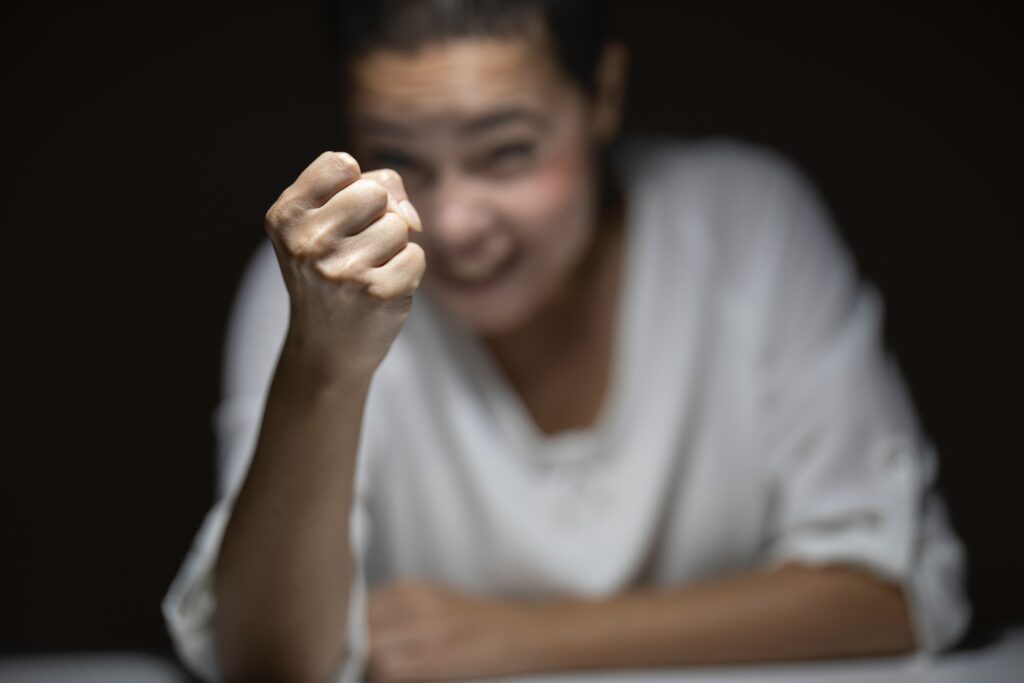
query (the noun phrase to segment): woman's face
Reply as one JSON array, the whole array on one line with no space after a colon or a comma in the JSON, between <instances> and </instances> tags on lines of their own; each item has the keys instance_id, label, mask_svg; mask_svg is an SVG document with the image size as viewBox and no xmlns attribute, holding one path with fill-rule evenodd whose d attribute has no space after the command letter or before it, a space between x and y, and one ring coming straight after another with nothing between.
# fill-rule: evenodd
<instances>
[{"instance_id":1,"label":"woman's face","mask_svg":"<svg viewBox=\"0 0 1024 683\"><path fill-rule=\"evenodd\" d=\"M497 335L521 327L560 291L591 243L596 223L596 142L600 133L592 102L559 71L548 50L530 39L464 39L435 43L413 54L381 50L360 59L353 67L352 117L354 154L364 168L389 167L399 172L425 227L415 238L425 249L428 264L425 282L436 299L465 324L485 335Z\"/></svg>"}]
</instances>

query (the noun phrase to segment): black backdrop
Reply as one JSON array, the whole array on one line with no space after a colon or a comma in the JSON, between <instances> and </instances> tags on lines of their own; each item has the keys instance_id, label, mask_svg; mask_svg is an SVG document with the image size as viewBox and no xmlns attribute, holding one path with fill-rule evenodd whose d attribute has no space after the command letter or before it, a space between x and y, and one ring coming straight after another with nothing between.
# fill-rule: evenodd
<instances>
[{"instance_id":1,"label":"black backdrop","mask_svg":"<svg viewBox=\"0 0 1024 683\"><path fill-rule=\"evenodd\" d=\"M9 359L30 381L7 386L20 410L4 450L1 648L7 652L102 648L167 650L158 604L212 498L211 412L215 404L224 321L241 268L262 235L262 215L277 194L315 154L333 145L337 122L317 2L182 5L146 2L123 8L47 5L9 11L3 43L8 181L3 213L9 308L18 311L7 335L30 348ZM1020 456L1017 425L1022 378L1018 263L1020 124L1019 36L1009 13L965 4L779 6L737 1L708 3L632 3L618 11L620 28L633 39L634 67L628 129L692 136L730 134L777 148L799 163L819 185L868 277L880 285L887 303L887 335L942 458L941 484L972 556L971 590L978 606L977 634L1024 617Z\"/></svg>"}]
</instances>

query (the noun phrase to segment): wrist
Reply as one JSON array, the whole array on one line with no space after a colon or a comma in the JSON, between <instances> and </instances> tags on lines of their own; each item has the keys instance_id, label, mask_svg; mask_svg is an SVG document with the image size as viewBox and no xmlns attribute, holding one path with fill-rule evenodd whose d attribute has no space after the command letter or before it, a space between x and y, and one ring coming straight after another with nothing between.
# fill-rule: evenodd
<instances>
[{"instance_id":1,"label":"wrist","mask_svg":"<svg viewBox=\"0 0 1024 683\"><path fill-rule=\"evenodd\" d=\"M517 622L516 641L523 656L533 671L554 671L578 668L579 663L574 661L572 642L573 630L577 628L580 605L572 600L557 600L548 602L529 603L520 605L521 618Z\"/></svg>"},{"instance_id":2,"label":"wrist","mask_svg":"<svg viewBox=\"0 0 1024 683\"><path fill-rule=\"evenodd\" d=\"M289 331L282 348L278 363L278 372L283 371L295 379L299 385L313 391L330 391L334 389L352 390L362 388L367 390L376 369L375 365L359 362L342 354L325 352L317 345L311 344L299 335Z\"/></svg>"}]
</instances>

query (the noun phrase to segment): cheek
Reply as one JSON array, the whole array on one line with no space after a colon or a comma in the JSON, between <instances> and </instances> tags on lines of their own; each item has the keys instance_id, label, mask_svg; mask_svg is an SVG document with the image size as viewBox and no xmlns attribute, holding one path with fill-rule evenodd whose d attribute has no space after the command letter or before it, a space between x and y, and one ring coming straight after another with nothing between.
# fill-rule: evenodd
<instances>
[{"instance_id":1,"label":"cheek","mask_svg":"<svg viewBox=\"0 0 1024 683\"><path fill-rule=\"evenodd\" d=\"M580 149L567 149L548 159L544 165L514 184L504 198L505 214L515 226L516 236L534 257L544 261L559 260L580 249L580 243L587 240L592 219L588 211L592 203L589 194L588 162Z\"/></svg>"}]
</instances>

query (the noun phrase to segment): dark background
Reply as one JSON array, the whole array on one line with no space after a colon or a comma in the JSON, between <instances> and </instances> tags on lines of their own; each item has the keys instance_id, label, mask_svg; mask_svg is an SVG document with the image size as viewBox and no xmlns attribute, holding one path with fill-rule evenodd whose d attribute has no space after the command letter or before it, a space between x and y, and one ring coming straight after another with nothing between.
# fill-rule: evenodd
<instances>
[{"instance_id":1,"label":"dark background","mask_svg":"<svg viewBox=\"0 0 1024 683\"><path fill-rule=\"evenodd\" d=\"M12 393L19 406L2 475L2 651L20 652L99 648L168 651L158 605L211 501L213 491L211 413L216 404L223 325L244 262L263 235L262 213L302 168L335 140L337 121L318 2L289 2L275 8L252 2L183 9L175 3L142 3L117 9L48 4L14 11L4 22L6 192L4 263L12 280L7 301L28 314L8 334L30 348L12 362L31 377ZM1011 621L1024 620L1019 418L1022 383L1018 251L1021 133L1019 24L1005 11L965 4L774 6L756 2L634 3L619 12L618 25L633 40L634 67L627 128L692 136L727 134L770 145L794 159L817 182L867 276L879 284L887 303L887 335L942 458L941 484L971 557L970 588L977 606L974 641Z\"/></svg>"}]
</instances>

